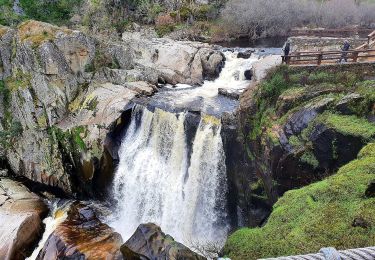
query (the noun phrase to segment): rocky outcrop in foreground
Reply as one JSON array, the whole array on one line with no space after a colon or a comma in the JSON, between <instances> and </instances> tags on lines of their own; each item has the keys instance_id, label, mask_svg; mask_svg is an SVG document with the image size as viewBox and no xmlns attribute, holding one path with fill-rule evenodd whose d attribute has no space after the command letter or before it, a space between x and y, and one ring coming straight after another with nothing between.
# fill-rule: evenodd
<instances>
[{"instance_id":1,"label":"rocky outcrop in foreground","mask_svg":"<svg viewBox=\"0 0 375 260\"><path fill-rule=\"evenodd\" d=\"M367 192L371 188L375 175L375 143L370 143L361 150L356 159L343 166L332 176L299 189L292 190L285 193L274 206L273 211L265 225L260 228L246 228L238 230L230 236L224 249L224 254L234 260L241 259L256 259L292 255L314 253L324 247L330 246L340 250L373 246L375 239L375 199L374 195ZM372 258L368 256L363 259Z\"/></svg>"},{"instance_id":2,"label":"rocky outcrop in foreground","mask_svg":"<svg viewBox=\"0 0 375 260\"><path fill-rule=\"evenodd\" d=\"M43 230L42 219L48 212L48 208L38 196L32 193L24 186L20 183L9 179L1 178L0 183L0 259L23 259L31 253L32 248L42 234Z\"/></svg>"},{"instance_id":3,"label":"rocky outcrop in foreground","mask_svg":"<svg viewBox=\"0 0 375 260\"><path fill-rule=\"evenodd\" d=\"M140 259L145 260L164 259L169 260L178 259L201 260L205 259L205 258L195 253L189 249L185 246L177 242L170 236L165 234L161 231L160 227L152 223L146 224L141 224L132 236L126 243L121 246L121 251L123 255L124 259Z\"/></svg>"},{"instance_id":4,"label":"rocky outcrop in foreground","mask_svg":"<svg viewBox=\"0 0 375 260\"><path fill-rule=\"evenodd\" d=\"M122 239L120 235L112 230L108 225L104 224L98 219L94 210L88 206L81 203L75 202L68 209L66 219L56 227L55 231L51 234L37 257L38 260L65 259L122 259L120 251L120 247L122 243Z\"/></svg>"},{"instance_id":5,"label":"rocky outcrop in foreground","mask_svg":"<svg viewBox=\"0 0 375 260\"><path fill-rule=\"evenodd\" d=\"M362 147L375 139L375 125L374 120L375 110L375 81L366 79L374 75L374 66L370 64L356 64L325 67L302 67L294 68L281 66L270 72L263 82L244 92L241 98L241 106L237 115L241 124L242 134L247 137L243 142L248 153L248 169L254 168L255 175L238 174L235 178L237 201L248 217L248 224L255 225L261 224L267 217L277 199L289 190L299 188L320 180L336 172L338 168L355 159Z\"/></svg>"},{"instance_id":6,"label":"rocky outcrop in foreground","mask_svg":"<svg viewBox=\"0 0 375 260\"><path fill-rule=\"evenodd\" d=\"M203 79L217 76L223 64L223 55L206 44L186 42L176 42L164 39L152 39L152 32L145 38L142 32L124 33L123 41L115 42L99 41L78 31L62 28L36 21L25 21L16 29L0 26L0 128L0 155L12 171L16 174L25 176L31 180L51 186L70 195L93 195L94 191L98 192L94 185L109 182L112 176L117 153L118 140L107 138L109 132L114 131L121 137L121 130L126 124L126 116L122 115L125 110L131 108L131 102L135 97L152 95L158 89L154 86L160 81L173 84L180 83L201 83Z\"/></svg>"}]
</instances>

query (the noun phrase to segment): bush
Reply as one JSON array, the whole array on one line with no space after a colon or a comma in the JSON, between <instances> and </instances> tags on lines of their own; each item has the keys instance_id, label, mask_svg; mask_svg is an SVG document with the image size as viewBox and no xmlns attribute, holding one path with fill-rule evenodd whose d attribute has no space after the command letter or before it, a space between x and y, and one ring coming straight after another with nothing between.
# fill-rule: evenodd
<instances>
[{"instance_id":1,"label":"bush","mask_svg":"<svg viewBox=\"0 0 375 260\"><path fill-rule=\"evenodd\" d=\"M11 26L17 24L24 19L23 18L23 17L14 13L13 8L13 1L11 0L0 0L0 24L8 26Z\"/></svg>"},{"instance_id":2,"label":"bush","mask_svg":"<svg viewBox=\"0 0 375 260\"><path fill-rule=\"evenodd\" d=\"M71 17L73 13L74 9L80 6L83 0L57 0L53 1L45 0L20 0L20 4L24 11L27 17L35 20L62 25L67 23Z\"/></svg>"},{"instance_id":3,"label":"bush","mask_svg":"<svg viewBox=\"0 0 375 260\"><path fill-rule=\"evenodd\" d=\"M156 29L156 33L157 33L159 37L163 37L165 35L174 31L174 25L160 25L162 26L157 26Z\"/></svg>"}]
</instances>

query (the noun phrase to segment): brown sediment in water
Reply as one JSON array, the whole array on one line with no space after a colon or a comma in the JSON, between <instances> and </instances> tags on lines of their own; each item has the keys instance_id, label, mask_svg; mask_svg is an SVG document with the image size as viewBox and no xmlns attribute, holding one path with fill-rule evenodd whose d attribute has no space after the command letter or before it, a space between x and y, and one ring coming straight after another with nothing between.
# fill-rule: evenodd
<instances>
[{"instance_id":1,"label":"brown sediment in water","mask_svg":"<svg viewBox=\"0 0 375 260\"><path fill-rule=\"evenodd\" d=\"M50 256L56 255L61 256L79 257L83 256L87 259L115 259L120 253L119 249L122 243L122 237L107 225L101 222L90 207L78 202L77 203L73 203L69 210L67 219L59 225L50 237L39 255L42 259L46 259Z\"/></svg>"}]
</instances>

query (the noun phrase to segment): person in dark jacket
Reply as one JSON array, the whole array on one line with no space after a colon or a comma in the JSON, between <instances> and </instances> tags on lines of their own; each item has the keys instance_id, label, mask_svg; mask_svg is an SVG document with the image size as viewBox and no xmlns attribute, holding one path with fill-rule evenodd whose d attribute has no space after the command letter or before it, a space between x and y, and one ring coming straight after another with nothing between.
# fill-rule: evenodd
<instances>
[{"instance_id":1,"label":"person in dark jacket","mask_svg":"<svg viewBox=\"0 0 375 260\"><path fill-rule=\"evenodd\" d=\"M287 56L289 55L290 51L290 43L288 40L285 44L284 49L283 47L284 57L283 62L286 62L287 60Z\"/></svg>"},{"instance_id":2,"label":"person in dark jacket","mask_svg":"<svg viewBox=\"0 0 375 260\"><path fill-rule=\"evenodd\" d=\"M340 59L339 61L340 63L343 59L346 63L347 61L347 51L349 51L350 47L350 45L348 41L346 40L345 39L343 46L341 50L342 50L342 54Z\"/></svg>"}]
</instances>

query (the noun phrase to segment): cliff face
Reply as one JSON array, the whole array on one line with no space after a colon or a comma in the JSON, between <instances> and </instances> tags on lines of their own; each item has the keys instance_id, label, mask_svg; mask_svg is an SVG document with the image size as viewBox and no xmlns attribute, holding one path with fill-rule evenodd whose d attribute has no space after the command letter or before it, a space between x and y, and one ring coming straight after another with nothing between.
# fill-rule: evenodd
<instances>
[{"instance_id":1,"label":"cliff face","mask_svg":"<svg viewBox=\"0 0 375 260\"><path fill-rule=\"evenodd\" d=\"M208 45L185 42L177 43L171 40L154 40L155 33L151 31L126 34L123 41L113 42L99 41L80 32L62 28L36 21L28 21L21 24L16 30L6 27L0 27L0 120L0 135L1 155L15 174L22 175L30 179L62 190L69 194L92 194L95 182L103 183L103 179L110 179L113 172L113 162L117 156L116 146L119 140L107 136L107 132L114 131L121 137L121 130L126 124L126 113L122 115L125 110L131 108L130 100L141 95L151 95L158 89L154 86L160 81L173 84L180 83L201 83L204 78L217 76L224 59L220 52L214 50ZM181 53L178 60L179 66L176 66L176 53ZM170 52L163 50L166 43ZM147 37L147 41L139 35Z\"/></svg>"},{"instance_id":2,"label":"cliff face","mask_svg":"<svg viewBox=\"0 0 375 260\"><path fill-rule=\"evenodd\" d=\"M295 68L281 66L270 72L263 82L249 88L242 94L240 107L237 114L242 145L248 156L245 171L238 168L234 171L235 191L238 197L238 205L243 211L245 224L252 226L260 225L269 215L275 202L281 197L281 202L276 203L285 207L294 207L282 197L285 192L317 182L336 173L339 168L355 159L362 147L375 140L374 106L375 102L375 94L374 67L370 64L358 64L311 68L307 67ZM257 250L255 245L250 243L239 245L237 239L245 241L258 241L261 245L266 243L267 237L259 242L259 238L245 238L241 235L257 237L258 231L249 229L249 233L244 229L229 238L227 249L234 258L252 258L278 255L276 253L264 254L256 251L257 257L235 254L237 250ZM274 206L271 217L266 222L273 221L272 216L287 217L287 213L276 213L278 207ZM329 190L327 196L334 198L334 191ZM316 234L324 236L324 231L318 230ZM294 248L294 253L307 252ZM279 222L273 227L287 226ZM322 204L325 209L330 204Z\"/></svg>"},{"instance_id":3,"label":"cliff face","mask_svg":"<svg viewBox=\"0 0 375 260\"><path fill-rule=\"evenodd\" d=\"M62 154L60 153L58 140L50 130L63 117L68 113L69 103L73 101L87 80L87 76L84 72L85 66L94 58L95 48L93 40L79 32L62 29L47 24L30 21L20 25L17 31L7 28L1 28L4 32L1 38L1 56L3 72L1 76L3 80L3 105L2 126L9 134L3 144L6 150L6 156L13 171L30 179L63 189L68 192L72 192L72 179L65 174Z\"/></svg>"}]
</instances>

